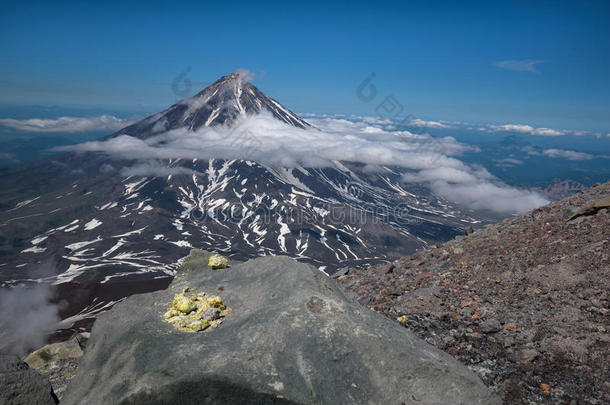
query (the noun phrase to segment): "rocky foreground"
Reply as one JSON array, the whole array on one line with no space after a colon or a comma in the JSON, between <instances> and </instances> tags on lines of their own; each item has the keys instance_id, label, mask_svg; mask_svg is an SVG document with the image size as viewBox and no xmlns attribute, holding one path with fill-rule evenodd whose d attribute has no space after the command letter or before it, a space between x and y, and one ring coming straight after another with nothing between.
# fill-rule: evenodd
<instances>
[{"instance_id":1,"label":"rocky foreground","mask_svg":"<svg viewBox=\"0 0 610 405\"><path fill-rule=\"evenodd\" d=\"M476 232L394 262L361 270L345 269L335 276L342 289L365 305L395 320L400 316L406 327L433 345L452 355L477 373L508 404L610 404L610 250L609 235L610 183L605 183L568 198L537 209L525 215L487 226Z\"/></svg>"},{"instance_id":2,"label":"rocky foreground","mask_svg":"<svg viewBox=\"0 0 610 405\"><path fill-rule=\"evenodd\" d=\"M130 297L99 317L94 326L83 358L62 399L62 404L209 404L465 404L500 404L498 400L471 371L447 354L426 343L398 324L346 298L332 280L312 266L284 257L265 257L234 265L230 269L216 271L206 267L207 256L200 253L190 257L167 290ZM171 320L177 315L167 311L189 313L209 310L200 306L205 299L210 307L225 308L223 321L191 333ZM190 304L183 300L191 293L198 299Z\"/></svg>"},{"instance_id":3,"label":"rocky foreground","mask_svg":"<svg viewBox=\"0 0 610 405\"><path fill-rule=\"evenodd\" d=\"M29 355L24 362L15 356L0 354L0 404L61 403L391 403L418 404L601 404L610 403L610 338L609 305L610 263L609 234L610 182L571 197L397 261L363 270L345 269L335 276L344 296L335 283L311 266L283 257L265 257L232 266L224 270L211 270L207 253L193 250L167 290L132 296L98 318L91 337L76 335L70 341L48 345ZM390 318L366 309L350 297Z\"/></svg>"}]
</instances>

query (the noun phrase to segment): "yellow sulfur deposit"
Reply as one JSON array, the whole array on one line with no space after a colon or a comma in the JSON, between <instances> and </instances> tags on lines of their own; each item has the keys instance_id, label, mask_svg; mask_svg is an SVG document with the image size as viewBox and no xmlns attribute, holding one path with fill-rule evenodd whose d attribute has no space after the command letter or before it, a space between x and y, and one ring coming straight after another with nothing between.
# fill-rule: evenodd
<instances>
[{"instance_id":1,"label":"yellow sulfur deposit","mask_svg":"<svg viewBox=\"0 0 610 405\"><path fill-rule=\"evenodd\" d=\"M196 332L204 330L209 327L214 327L220 324L222 320L229 310L225 305L221 297L217 296L212 296L208 297L202 292L196 294L186 295L189 290L187 286L181 293L175 295L169 309L163 316L164 320L178 329L185 332Z\"/></svg>"},{"instance_id":2,"label":"yellow sulfur deposit","mask_svg":"<svg viewBox=\"0 0 610 405\"><path fill-rule=\"evenodd\" d=\"M216 254L214 254L210 256L208 266L216 270L224 269L228 267L228 260L226 257Z\"/></svg>"},{"instance_id":3,"label":"yellow sulfur deposit","mask_svg":"<svg viewBox=\"0 0 610 405\"><path fill-rule=\"evenodd\" d=\"M219 296L213 296L207 298L207 302L210 307L218 308L219 309L224 310L225 308L224 304L222 300Z\"/></svg>"},{"instance_id":4,"label":"yellow sulfur deposit","mask_svg":"<svg viewBox=\"0 0 610 405\"><path fill-rule=\"evenodd\" d=\"M397 320L400 324L405 325L407 324L408 320L407 316L403 315L398 317L397 316Z\"/></svg>"},{"instance_id":5,"label":"yellow sulfur deposit","mask_svg":"<svg viewBox=\"0 0 610 405\"><path fill-rule=\"evenodd\" d=\"M173 308L181 313L187 314L196 309L196 305L194 301L191 300L183 294L175 294L172 305Z\"/></svg>"}]
</instances>

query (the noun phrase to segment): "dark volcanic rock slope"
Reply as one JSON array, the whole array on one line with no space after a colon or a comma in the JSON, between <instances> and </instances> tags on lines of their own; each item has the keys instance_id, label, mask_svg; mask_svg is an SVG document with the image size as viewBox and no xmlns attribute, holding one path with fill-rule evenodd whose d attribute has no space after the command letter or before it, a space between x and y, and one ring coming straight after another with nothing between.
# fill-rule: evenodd
<instances>
[{"instance_id":1,"label":"dark volcanic rock slope","mask_svg":"<svg viewBox=\"0 0 610 405\"><path fill-rule=\"evenodd\" d=\"M432 344L455 356L479 374L487 384L502 395L506 403L591 404L610 403L610 316L610 242L609 202L610 183L605 183L566 199L535 210L525 215L486 227L472 234L394 262L360 271L354 270L337 278L343 289L364 303L394 319L401 315L408 315L407 327Z\"/></svg>"},{"instance_id":2,"label":"dark volcanic rock slope","mask_svg":"<svg viewBox=\"0 0 610 405\"><path fill-rule=\"evenodd\" d=\"M446 354L428 345L398 325L344 297L333 281L313 267L285 257L268 257L256 259L217 272L207 268L207 257L198 254L190 257L167 291L132 296L99 317L93 329L84 358L62 401L66 404L202 404L436 404L491 405L499 402L473 373ZM181 332L162 320L169 301L187 286L192 294L205 292L208 296L218 294L230 309L220 325L195 333Z\"/></svg>"}]
</instances>

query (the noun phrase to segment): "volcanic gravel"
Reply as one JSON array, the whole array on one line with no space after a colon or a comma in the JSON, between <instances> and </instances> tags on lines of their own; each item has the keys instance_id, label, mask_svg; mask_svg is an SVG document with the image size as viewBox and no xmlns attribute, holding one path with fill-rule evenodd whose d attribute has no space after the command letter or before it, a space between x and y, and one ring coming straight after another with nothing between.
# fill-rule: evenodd
<instances>
[{"instance_id":1,"label":"volcanic gravel","mask_svg":"<svg viewBox=\"0 0 610 405\"><path fill-rule=\"evenodd\" d=\"M475 232L393 262L364 269L345 269L334 276L345 293L371 308L395 320L398 316L407 315L405 326L433 345L451 354L475 371L488 386L501 395L506 404L610 404L610 278L609 209L601 209L596 214L568 220L577 210L610 194L610 182L590 188L581 193L496 224L486 226Z\"/></svg>"}]
</instances>

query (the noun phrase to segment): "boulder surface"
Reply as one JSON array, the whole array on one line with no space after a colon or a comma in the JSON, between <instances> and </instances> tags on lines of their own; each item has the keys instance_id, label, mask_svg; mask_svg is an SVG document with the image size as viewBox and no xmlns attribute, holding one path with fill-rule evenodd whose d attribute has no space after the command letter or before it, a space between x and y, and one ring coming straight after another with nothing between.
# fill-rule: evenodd
<instances>
[{"instance_id":1,"label":"boulder surface","mask_svg":"<svg viewBox=\"0 0 610 405\"><path fill-rule=\"evenodd\" d=\"M48 380L36 371L32 369L15 354L0 353L0 404L5 405L56 405L58 401Z\"/></svg>"},{"instance_id":2,"label":"boulder surface","mask_svg":"<svg viewBox=\"0 0 610 405\"><path fill-rule=\"evenodd\" d=\"M261 257L217 272L204 266L183 266L167 290L130 297L99 317L95 324L83 359L63 398L62 404L171 404L227 404L283 404L496 404L498 400L471 371L448 355L419 339L405 328L345 297L331 280L312 266L284 257ZM181 332L161 319L174 295L188 286L191 291L221 296L230 310L219 326L199 332Z\"/></svg>"}]
</instances>

